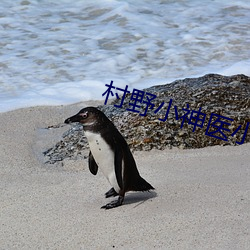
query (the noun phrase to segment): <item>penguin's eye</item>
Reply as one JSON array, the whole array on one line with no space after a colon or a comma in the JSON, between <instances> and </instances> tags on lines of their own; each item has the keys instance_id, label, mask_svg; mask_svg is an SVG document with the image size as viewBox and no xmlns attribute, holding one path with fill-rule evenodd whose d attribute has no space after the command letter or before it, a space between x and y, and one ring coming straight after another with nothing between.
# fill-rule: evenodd
<instances>
[{"instance_id":1,"label":"penguin's eye","mask_svg":"<svg viewBox=\"0 0 250 250\"><path fill-rule=\"evenodd\" d=\"M88 117L88 113L86 111L85 113L81 113L79 114L82 118L86 119Z\"/></svg>"}]
</instances>

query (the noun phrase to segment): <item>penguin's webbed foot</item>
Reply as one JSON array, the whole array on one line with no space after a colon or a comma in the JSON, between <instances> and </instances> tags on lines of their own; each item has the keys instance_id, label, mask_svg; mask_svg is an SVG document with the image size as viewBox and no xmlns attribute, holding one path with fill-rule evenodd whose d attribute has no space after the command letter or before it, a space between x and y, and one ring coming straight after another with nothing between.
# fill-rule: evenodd
<instances>
[{"instance_id":1,"label":"penguin's webbed foot","mask_svg":"<svg viewBox=\"0 0 250 250\"><path fill-rule=\"evenodd\" d=\"M116 189L112 188L107 192L106 191L105 196L106 198L113 197L117 196L119 194L114 190Z\"/></svg>"},{"instance_id":2,"label":"penguin's webbed foot","mask_svg":"<svg viewBox=\"0 0 250 250\"><path fill-rule=\"evenodd\" d=\"M117 207L122 205L124 198L125 197L119 196L118 200L113 201L101 207L103 209L109 209Z\"/></svg>"}]
</instances>

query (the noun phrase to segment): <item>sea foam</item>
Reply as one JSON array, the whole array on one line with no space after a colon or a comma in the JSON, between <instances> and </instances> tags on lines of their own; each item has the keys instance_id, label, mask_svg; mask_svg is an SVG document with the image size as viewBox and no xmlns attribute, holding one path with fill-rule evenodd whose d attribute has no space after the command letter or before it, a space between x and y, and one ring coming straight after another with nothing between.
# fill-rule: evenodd
<instances>
[{"instance_id":1,"label":"sea foam","mask_svg":"<svg viewBox=\"0 0 250 250\"><path fill-rule=\"evenodd\" d=\"M250 2L226 0L154 1L121 1L109 0L95 1L77 0L73 2L68 0L58 1L43 0L39 1L12 1L2 0L0 8L0 33L1 37L0 60L1 79L0 84L0 112L37 105L56 105L67 104L87 100L103 99L102 94L106 89L105 84L109 84L112 79L115 86L142 89L157 84L168 83L176 79L199 76L209 73L218 73L226 75L241 74L250 75L250 33L249 24Z\"/></svg>"}]
</instances>

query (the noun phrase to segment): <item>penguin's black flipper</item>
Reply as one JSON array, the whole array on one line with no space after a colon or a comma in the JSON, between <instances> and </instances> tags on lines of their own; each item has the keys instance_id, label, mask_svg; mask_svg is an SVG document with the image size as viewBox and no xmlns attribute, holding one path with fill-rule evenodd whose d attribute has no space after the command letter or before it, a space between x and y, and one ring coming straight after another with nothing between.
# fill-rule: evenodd
<instances>
[{"instance_id":1,"label":"penguin's black flipper","mask_svg":"<svg viewBox=\"0 0 250 250\"><path fill-rule=\"evenodd\" d=\"M123 189L122 171L122 149L117 145L115 148L115 155L114 159L115 171L117 182L121 190Z\"/></svg>"},{"instance_id":2,"label":"penguin's black flipper","mask_svg":"<svg viewBox=\"0 0 250 250\"><path fill-rule=\"evenodd\" d=\"M96 175L98 170L98 165L97 165L93 156L90 150L89 155L89 160L88 158L89 168L90 172L94 175Z\"/></svg>"},{"instance_id":3,"label":"penguin's black flipper","mask_svg":"<svg viewBox=\"0 0 250 250\"><path fill-rule=\"evenodd\" d=\"M117 196L119 194L114 190L116 189L112 188L107 192L106 191L105 196L106 198L113 197Z\"/></svg>"}]
</instances>

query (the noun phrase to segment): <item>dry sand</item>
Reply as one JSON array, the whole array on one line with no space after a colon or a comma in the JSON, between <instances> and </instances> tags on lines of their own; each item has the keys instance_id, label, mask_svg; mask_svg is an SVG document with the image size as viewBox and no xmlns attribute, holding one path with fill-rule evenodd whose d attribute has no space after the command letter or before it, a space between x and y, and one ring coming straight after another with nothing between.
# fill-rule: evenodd
<instances>
[{"instance_id":1,"label":"dry sand","mask_svg":"<svg viewBox=\"0 0 250 250\"><path fill-rule=\"evenodd\" d=\"M223 147L219 146L195 150L173 150L142 152L135 152L134 155L141 175L156 188L155 192L145 193L127 193L124 206L109 210L99 208L108 202L104 197L104 193L110 188L108 183L100 171L95 177L88 171L87 160L77 161L65 161L63 165L44 165L41 161L41 152L57 142L67 127L49 130L42 129L47 126L59 123L85 106L92 103L83 103L74 105L55 107L39 107L22 109L0 114L0 186L1 190L0 199L0 249L159 249L250 249L250 143L235 147Z\"/></svg>"}]
</instances>

